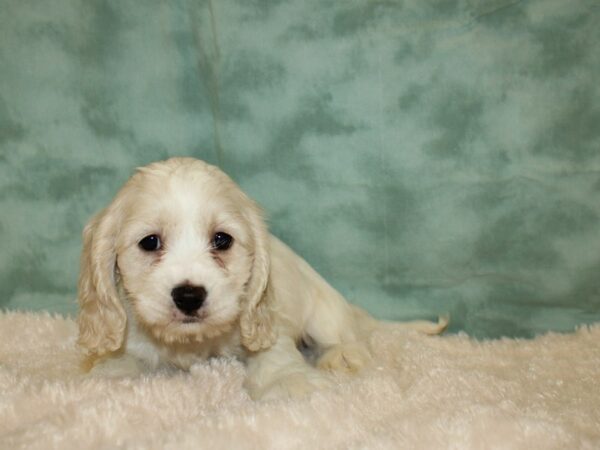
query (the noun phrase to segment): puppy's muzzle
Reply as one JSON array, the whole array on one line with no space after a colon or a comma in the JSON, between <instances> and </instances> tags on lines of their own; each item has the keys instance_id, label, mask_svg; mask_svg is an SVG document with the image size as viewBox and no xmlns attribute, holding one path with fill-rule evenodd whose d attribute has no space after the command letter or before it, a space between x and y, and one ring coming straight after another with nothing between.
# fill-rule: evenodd
<instances>
[{"instance_id":1,"label":"puppy's muzzle","mask_svg":"<svg viewBox=\"0 0 600 450\"><path fill-rule=\"evenodd\" d=\"M174 288L171 292L172 299L178 309L185 314L189 316L194 315L204 302L207 294L206 289L202 286L197 286L186 284Z\"/></svg>"}]
</instances>

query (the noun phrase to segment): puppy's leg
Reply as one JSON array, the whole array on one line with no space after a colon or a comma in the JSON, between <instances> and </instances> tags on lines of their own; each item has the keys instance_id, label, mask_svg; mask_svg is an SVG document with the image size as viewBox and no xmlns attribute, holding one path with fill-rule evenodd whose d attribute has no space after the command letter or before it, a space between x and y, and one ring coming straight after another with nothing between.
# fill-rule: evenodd
<instances>
[{"instance_id":1,"label":"puppy's leg","mask_svg":"<svg viewBox=\"0 0 600 450\"><path fill-rule=\"evenodd\" d=\"M248 358L248 374L245 386L253 399L296 398L304 396L313 391L333 386L333 381L325 373L317 370L308 364L296 346L294 340L286 336L281 336L271 348L255 354Z\"/></svg>"},{"instance_id":2,"label":"puppy's leg","mask_svg":"<svg viewBox=\"0 0 600 450\"><path fill-rule=\"evenodd\" d=\"M141 374L148 370L142 361L132 355L126 353L121 355L112 357L106 357L99 360L85 363L89 370L90 375L110 378L133 377Z\"/></svg>"},{"instance_id":3,"label":"puppy's leg","mask_svg":"<svg viewBox=\"0 0 600 450\"><path fill-rule=\"evenodd\" d=\"M377 326L378 322L361 309L343 301L331 302L325 302L317 303L314 314L308 322L306 332L322 353L315 365L320 369L354 373L371 364L372 359L368 344L370 335Z\"/></svg>"},{"instance_id":4,"label":"puppy's leg","mask_svg":"<svg viewBox=\"0 0 600 450\"><path fill-rule=\"evenodd\" d=\"M366 344L361 342L347 342L330 346L317 361L317 368L324 370L330 370L353 373L358 371L370 364L371 358L370 352Z\"/></svg>"}]
</instances>

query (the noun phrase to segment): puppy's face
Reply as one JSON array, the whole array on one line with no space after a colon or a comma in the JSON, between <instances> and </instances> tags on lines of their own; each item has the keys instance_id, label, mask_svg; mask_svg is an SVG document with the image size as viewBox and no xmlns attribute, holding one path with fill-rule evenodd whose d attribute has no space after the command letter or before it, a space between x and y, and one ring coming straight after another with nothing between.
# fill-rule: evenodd
<instances>
[{"instance_id":1,"label":"puppy's face","mask_svg":"<svg viewBox=\"0 0 600 450\"><path fill-rule=\"evenodd\" d=\"M221 334L235 325L240 313L240 303L251 275L255 241L252 235L245 198L233 183L221 178L221 174L181 167L173 171L142 170L125 186L120 199L122 222L116 238L116 269L120 285L125 294L126 307L136 316L137 322L165 342L200 340Z\"/></svg>"}]
</instances>

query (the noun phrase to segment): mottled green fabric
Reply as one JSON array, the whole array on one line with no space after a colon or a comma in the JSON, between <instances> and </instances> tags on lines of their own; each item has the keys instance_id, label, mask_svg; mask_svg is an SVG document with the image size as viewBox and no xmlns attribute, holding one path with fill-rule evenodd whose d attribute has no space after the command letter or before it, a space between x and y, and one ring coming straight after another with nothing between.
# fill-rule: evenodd
<instances>
[{"instance_id":1,"label":"mottled green fabric","mask_svg":"<svg viewBox=\"0 0 600 450\"><path fill-rule=\"evenodd\" d=\"M462 329L477 337L528 336L550 329L567 331L577 324L600 319L600 8L599 0L307 0L131 1L67 0L43 1L0 0L0 307L74 312L81 229L91 214L106 204L136 166L175 155L192 155L219 165L267 209L272 231L285 240L352 301L365 307L378 317L402 319L451 313L454 330Z\"/></svg>"}]
</instances>

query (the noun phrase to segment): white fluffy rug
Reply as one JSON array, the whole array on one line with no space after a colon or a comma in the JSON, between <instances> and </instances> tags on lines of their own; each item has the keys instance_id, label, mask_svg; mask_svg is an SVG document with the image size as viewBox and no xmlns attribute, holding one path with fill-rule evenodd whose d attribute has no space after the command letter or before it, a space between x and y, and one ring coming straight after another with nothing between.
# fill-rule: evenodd
<instances>
[{"instance_id":1,"label":"white fluffy rug","mask_svg":"<svg viewBox=\"0 0 600 450\"><path fill-rule=\"evenodd\" d=\"M352 380L340 379L338 387L300 401L252 402L242 388L244 366L232 361L215 361L195 367L191 373L164 374L132 379L111 380L83 377L77 373L77 359L74 344L76 329L73 320L42 314L0 312L0 448L79 449L133 448L138 449L286 449L290 448L325 449L437 449L540 448L547 449L600 448L600 326L586 328L569 335L550 334L533 340L507 340L479 343L464 336L428 337L399 329L375 335L372 342L378 350L378 367Z\"/></svg>"}]
</instances>

